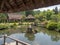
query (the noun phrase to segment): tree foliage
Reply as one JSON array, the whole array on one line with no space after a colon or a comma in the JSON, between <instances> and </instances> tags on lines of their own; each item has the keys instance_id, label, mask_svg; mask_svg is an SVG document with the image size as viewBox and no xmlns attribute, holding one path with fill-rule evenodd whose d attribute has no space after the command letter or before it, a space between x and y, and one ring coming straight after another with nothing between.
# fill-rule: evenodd
<instances>
[{"instance_id":1,"label":"tree foliage","mask_svg":"<svg viewBox=\"0 0 60 45\"><path fill-rule=\"evenodd\" d=\"M25 11L25 15L27 16L30 15L34 15L34 11L32 10L28 10L30 11Z\"/></svg>"}]
</instances>

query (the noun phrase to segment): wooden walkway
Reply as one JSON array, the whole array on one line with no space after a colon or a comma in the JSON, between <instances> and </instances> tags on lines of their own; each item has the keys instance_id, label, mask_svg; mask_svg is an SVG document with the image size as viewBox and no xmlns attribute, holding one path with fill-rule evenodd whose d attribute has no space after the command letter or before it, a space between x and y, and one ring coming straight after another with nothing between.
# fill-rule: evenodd
<instances>
[{"instance_id":1,"label":"wooden walkway","mask_svg":"<svg viewBox=\"0 0 60 45\"><path fill-rule=\"evenodd\" d=\"M2 45L31 45L27 43L17 39L15 39L11 37L5 35L3 36L4 38L4 44ZM7 42L6 44L6 38L8 38L14 41L16 42L12 42L8 44Z\"/></svg>"}]
</instances>

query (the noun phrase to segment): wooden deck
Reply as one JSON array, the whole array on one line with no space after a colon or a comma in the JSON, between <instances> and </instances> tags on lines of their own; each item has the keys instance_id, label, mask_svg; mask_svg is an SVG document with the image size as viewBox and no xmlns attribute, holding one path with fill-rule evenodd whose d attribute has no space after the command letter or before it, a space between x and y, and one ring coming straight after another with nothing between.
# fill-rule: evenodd
<instances>
[{"instance_id":1,"label":"wooden deck","mask_svg":"<svg viewBox=\"0 0 60 45\"><path fill-rule=\"evenodd\" d=\"M4 44L2 45L31 45L27 43L17 39L15 39L11 37L5 35L3 36L4 38ZM8 38L14 41L16 42L6 43L6 38Z\"/></svg>"}]
</instances>

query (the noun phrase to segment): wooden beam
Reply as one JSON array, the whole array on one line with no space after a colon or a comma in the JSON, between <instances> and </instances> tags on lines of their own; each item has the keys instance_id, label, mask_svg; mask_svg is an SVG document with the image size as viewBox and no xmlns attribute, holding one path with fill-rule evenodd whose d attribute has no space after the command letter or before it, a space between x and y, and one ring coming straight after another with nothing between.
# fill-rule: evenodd
<instances>
[{"instance_id":1,"label":"wooden beam","mask_svg":"<svg viewBox=\"0 0 60 45\"><path fill-rule=\"evenodd\" d=\"M1 3L1 11L3 9L5 1L3 0Z\"/></svg>"},{"instance_id":2,"label":"wooden beam","mask_svg":"<svg viewBox=\"0 0 60 45\"><path fill-rule=\"evenodd\" d=\"M0 2L0 12L17 12L22 11L35 9L43 7L52 6L53 5L60 4L60 0L0 0L1 4ZM6 9L6 7L7 7L7 8ZM4 9L4 10L3 11L3 9Z\"/></svg>"}]
</instances>

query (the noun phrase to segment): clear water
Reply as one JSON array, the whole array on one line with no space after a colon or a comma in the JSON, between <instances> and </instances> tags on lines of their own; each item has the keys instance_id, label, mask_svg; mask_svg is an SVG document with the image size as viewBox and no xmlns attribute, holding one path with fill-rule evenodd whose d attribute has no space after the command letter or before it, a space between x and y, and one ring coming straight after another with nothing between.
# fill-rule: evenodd
<instances>
[{"instance_id":1,"label":"clear water","mask_svg":"<svg viewBox=\"0 0 60 45\"><path fill-rule=\"evenodd\" d=\"M23 29L25 28L22 29L21 30L19 29L19 30L18 29L15 29L13 30L11 29L11 30L9 29L9 31L6 30L6 31L4 30L4 31L0 31L1 33L5 32L7 34L11 37L21 40L30 44L32 45L60 45L60 33L55 31L49 31L49 30L41 29L40 27L38 31L38 33L35 34L33 34L32 33L30 34L30 33L25 33L21 31L21 30L25 31ZM10 42L15 42L7 38L6 40L6 42L10 43ZM0 45L3 44L3 38L0 38ZM38 29L38 28L37 28ZM11 30L12 30L12 31Z\"/></svg>"}]
</instances>

